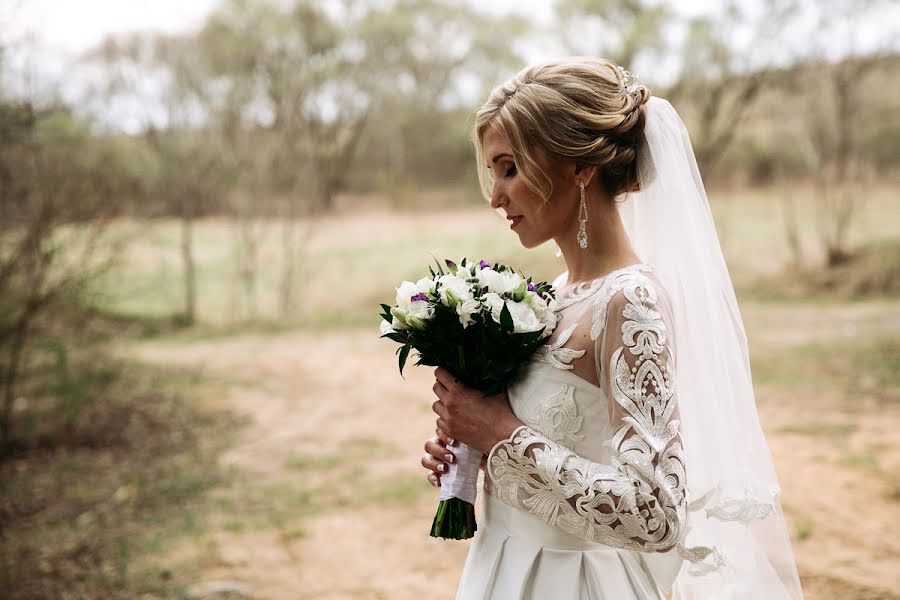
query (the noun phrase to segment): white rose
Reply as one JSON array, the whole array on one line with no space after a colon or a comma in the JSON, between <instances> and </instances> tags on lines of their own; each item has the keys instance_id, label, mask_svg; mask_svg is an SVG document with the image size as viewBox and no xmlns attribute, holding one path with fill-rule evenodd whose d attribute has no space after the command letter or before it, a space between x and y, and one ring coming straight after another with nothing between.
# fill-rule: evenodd
<instances>
[{"instance_id":1,"label":"white rose","mask_svg":"<svg viewBox=\"0 0 900 600\"><path fill-rule=\"evenodd\" d=\"M507 302L507 306L512 317L514 326L514 332L518 333L525 332L532 332L540 330L544 325L539 319L530 305L523 302Z\"/></svg>"},{"instance_id":2,"label":"white rose","mask_svg":"<svg viewBox=\"0 0 900 600\"><path fill-rule=\"evenodd\" d=\"M455 306L459 302L465 302L473 299L472 286L461 277L447 274L439 277L438 281L441 285L438 291L441 303L447 306Z\"/></svg>"},{"instance_id":3,"label":"white rose","mask_svg":"<svg viewBox=\"0 0 900 600\"><path fill-rule=\"evenodd\" d=\"M479 282L479 287L488 287L490 292L501 294L511 293L519 287L522 282L522 277L518 274L512 271L508 271L498 272L490 268L486 268L478 271L477 275Z\"/></svg>"},{"instance_id":4,"label":"white rose","mask_svg":"<svg viewBox=\"0 0 900 600\"><path fill-rule=\"evenodd\" d=\"M456 308L457 313L460 317L460 322L464 329L469 325L475 322L472 315L480 311L482 304L477 300L472 299L457 303Z\"/></svg>"},{"instance_id":5,"label":"white rose","mask_svg":"<svg viewBox=\"0 0 900 600\"><path fill-rule=\"evenodd\" d=\"M530 291L526 293L522 302L530 306L541 326L544 330L543 337L549 337L555 328L558 321L556 313L556 301L550 297L549 301L536 292Z\"/></svg>"},{"instance_id":6,"label":"white rose","mask_svg":"<svg viewBox=\"0 0 900 600\"><path fill-rule=\"evenodd\" d=\"M493 320L499 323L504 301L498 293L490 292L483 296L482 300L486 306L490 309Z\"/></svg>"}]
</instances>

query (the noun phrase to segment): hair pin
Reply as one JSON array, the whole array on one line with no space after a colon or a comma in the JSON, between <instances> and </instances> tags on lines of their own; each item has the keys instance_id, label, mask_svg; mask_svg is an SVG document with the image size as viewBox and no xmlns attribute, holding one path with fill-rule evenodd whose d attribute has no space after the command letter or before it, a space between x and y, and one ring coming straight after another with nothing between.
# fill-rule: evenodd
<instances>
[{"instance_id":1,"label":"hair pin","mask_svg":"<svg viewBox=\"0 0 900 600\"><path fill-rule=\"evenodd\" d=\"M637 81L637 77L620 65L616 65L620 75L619 82L619 88L621 92L631 94L636 90L638 85Z\"/></svg>"}]
</instances>

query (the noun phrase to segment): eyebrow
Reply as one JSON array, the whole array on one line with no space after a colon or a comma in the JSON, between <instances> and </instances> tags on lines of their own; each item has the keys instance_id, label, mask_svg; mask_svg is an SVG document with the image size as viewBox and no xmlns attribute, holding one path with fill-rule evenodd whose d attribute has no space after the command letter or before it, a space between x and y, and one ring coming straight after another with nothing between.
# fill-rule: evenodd
<instances>
[{"instance_id":1,"label":"eyebrow","mask_svg":"<svg viewBox=\"0 0 900 600\"><path fill-rule=\"evenodd\" d=\"M494 156L491 161L492 164L497 162L500 158L507 157L513 158L512 157L512 155L508 153L501 153Z\"/></svg>"}]
</instances>

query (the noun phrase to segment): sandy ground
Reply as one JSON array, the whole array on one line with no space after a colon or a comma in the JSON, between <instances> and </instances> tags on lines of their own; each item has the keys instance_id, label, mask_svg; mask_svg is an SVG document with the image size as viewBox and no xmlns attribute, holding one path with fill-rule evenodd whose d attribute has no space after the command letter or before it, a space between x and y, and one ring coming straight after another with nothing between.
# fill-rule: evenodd
<instances>
[{"instance_id":1,"label":"sandy ground","mask_svg":"<svg viewBox=\"0 0 900 600\"><path fill-rule=\"evenodd\" d=\"M148 342L126 349L144 360L195 367L208 376L238 378L250 384L234 385L220 402L253 420L222 460L248 471L261 486L299 477L321 478L321 471L306 473L284 466L288 456L328 457L364 440L386 440L370 453L363 452L334 468L382 481L410 481L424 471L419 465L423 442L432 432L432 368L407 366L405 381L398 375L393 343L378 338L376 328L335 333L293 333L243 336L189 343ZM782 496L807 599L900 599L900 538L894 533L900 521L900 455L900 406L871 394L852 397L824 383L799 392L789 386L764 385L757 388L758 407L784 491ZM224 561L203 573L206 581L225 579L244 583L256 598L399 599L452 598L469 543L436 541L426 536L437 498L427 490L404 503L338 505L304 518L302 535L287 536L277 526L237 532L224 527L211 531ZM764 351L767 346L862 332L888 322L898 323L897 308L846 306L812 311L787 307L743 307L754 353ZM347 495L360 494L355 476L321 481L343 488Z\"/></svg>"}]
</instances>

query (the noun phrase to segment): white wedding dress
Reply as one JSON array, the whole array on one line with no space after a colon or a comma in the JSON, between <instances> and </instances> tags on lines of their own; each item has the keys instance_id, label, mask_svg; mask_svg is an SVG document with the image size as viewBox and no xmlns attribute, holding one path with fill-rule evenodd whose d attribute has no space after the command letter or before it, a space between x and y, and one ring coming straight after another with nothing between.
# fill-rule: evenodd
<instances>
[{"instance_id":1,"label":"white wedding dress","mask_svg":"<svg viewBox=\"0 0 900 600\"><path fill-rule=\"evenodd\" d=\"M523 367L507 389L513 413L525 424L489 452L484 481L483 509L457 591L457 600L515 599L554 600L592 599L623 600L664 598L682 566L684 549L679 545L687 521L686 477L691 475L683 454L675 380L676 356L671 306L650 264L638 264L614 271L602 278L576 285L565 297L558 296L558 323L554 333ZM565 283L566 272L553 282L557 290Z\"/></svg>"}]
</instances>

